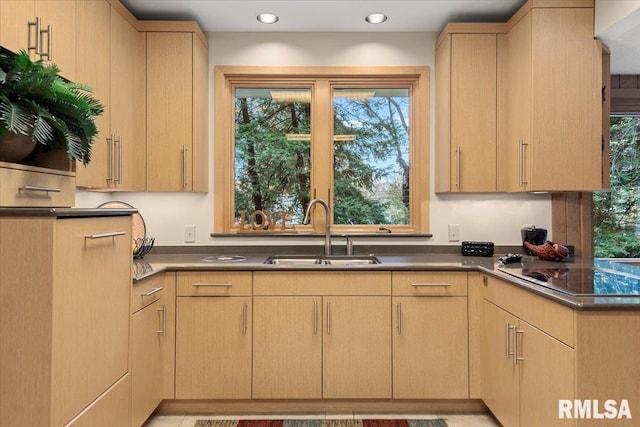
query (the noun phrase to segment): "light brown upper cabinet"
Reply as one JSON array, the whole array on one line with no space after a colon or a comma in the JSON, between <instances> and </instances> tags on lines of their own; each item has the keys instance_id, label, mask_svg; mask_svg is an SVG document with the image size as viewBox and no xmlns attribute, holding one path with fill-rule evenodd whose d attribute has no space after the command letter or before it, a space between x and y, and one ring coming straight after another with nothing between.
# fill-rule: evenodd
<instances>
[{"instance_id":1,"label":"light brown upper cabinet","mask_svg":"<svg viewBox=\"0 0 640 427\"><path fill-rule=\"evenodd\" d=\"M15 52L22 50L28 51L33 59L42 59L56 64L61 71L61 75L71 80L75 80L76 64L76 0L1 0L0 5L0 45Z\"/></svg>"},{"instance_id":2,"label":"light brown upper cabinet","mask_svg":"<svg viewBox=\"0 0 640 427\"><path fill-rule=\"evenodd\" d=\"M460 28L450 24L438 40L436 52L436 155L437 162L436 183L436 192L496 192L497 88L497 34L457 33L453 31L466 31L471 27L479 31L478 24L468 24L469 28Z\"/></svg>"},{"instance_id":3,"label":"light brown upper cabinet","mask_svg":"<svg viewBox=\"0 0 640 427\"><path fill-rule=\"evenodd\" d=\"M598 43L593 37L594 7L560 7L582 5L586 2L558 2L559 8L551 4L544 8L526 5L509 21L506 42L506 126L505 139L498 137L498 191L582 191L597 190L602 187L602 121L601 117L602 53Z\"/></svg>"},{"instance_id":4,"label":"light brown upper cabinet","mask_svg":"<svg viewBox=\"0 0 640 427\"><path fill-rule=\"evenodd\" d=\"M196 32L171 32L149 31L147 35L147 150L146 154L147 168L147 191L183 191L206 192L208 188L208 140L207 136L208 62L208 47Z\"/></svg>"},{"instance_id":5,"label":"light brown upper cabinet","mask_svg":"<svg viewBox=\"0 0 640 427\"><path fill-rule=\"evenodd\" d=\"M93 146L92 162L86 167L77 165L77 186L85 188L141 191L146 189L146 169L145 85L146 73L145 46L146 34L138 31L129 21L136 19L120 6L119 11L102 1L85 0L78 3L78 53L78 80L90 85L105 107L105 113L98 120L99 134Z\"/></svg>"}]
</instances>

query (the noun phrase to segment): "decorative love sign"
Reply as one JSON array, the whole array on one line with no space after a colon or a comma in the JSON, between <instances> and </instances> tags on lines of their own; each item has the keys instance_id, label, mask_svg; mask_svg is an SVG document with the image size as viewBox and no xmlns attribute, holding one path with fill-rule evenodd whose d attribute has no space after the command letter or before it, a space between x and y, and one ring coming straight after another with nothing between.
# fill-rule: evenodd
<instances>
[{"instance_id":1,"label":"decorative love sign","mask_svg":"<svg viewBox=\"0 0 640 427\"><path fill-rule=\"evenodd\" d=\"M268 210L263 211L257 210L251 213L247 221L246 215L247 211L240 211L239 226L238 233L297 233L293 224L293 211L276 211L272 212Z\"/></svg>"}]
</instances>

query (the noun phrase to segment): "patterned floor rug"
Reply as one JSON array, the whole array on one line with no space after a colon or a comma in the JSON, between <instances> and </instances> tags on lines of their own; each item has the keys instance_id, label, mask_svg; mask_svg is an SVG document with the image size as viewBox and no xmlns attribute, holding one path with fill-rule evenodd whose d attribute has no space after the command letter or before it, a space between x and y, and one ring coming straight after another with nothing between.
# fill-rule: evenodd
<instances>
[{"instance_id":1,"label":"patterned floor rug","mask_svg":"<svg viewBox=\"0 0 640 427\"><path fill-rule=\"evenodd\" d=\"M197 420L194 427L447 427L447 422L443 419L302 419L298 420L294 419L276 420L266 419L268 420Z\"/></svg>"}]
</instances>

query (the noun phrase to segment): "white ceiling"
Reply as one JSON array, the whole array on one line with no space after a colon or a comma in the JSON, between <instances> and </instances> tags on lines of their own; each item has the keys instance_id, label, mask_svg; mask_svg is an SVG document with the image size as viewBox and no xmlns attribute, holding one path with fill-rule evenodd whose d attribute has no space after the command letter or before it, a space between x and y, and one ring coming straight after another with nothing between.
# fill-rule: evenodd
<instances>
[{"instance_id":1,"label":"white ceiling","mask_svg":"<svg viewBox=\"0 0 640 427\"><path fill-rule=\"evenodd\" d=\"M196 20L204 31L239 32L401 32L441 31L447 22L504 22L524 4L526 0L120 0L138 19ZM628 21L624 30L612 28L600 35L611 51L611 70L613 74L640 74L640 24L629 27ZM273 12L281 18L277 23L269 25L259 23L255 17L261 12ZM389 17L383 24L373 25L365 22L364 17L371 12L383 12Z\"/></svg>"},{"instance_id":2,"label":"white ceiling","mask_svg":"<svg viewBox=\"0 0 640 427\"><path fill-rule=\"evenodd\" d=\"M446 23L452 21L466 21L505 22L526 0L121 0L135 16L141 19L196 20L204 31L274 31L283 32L296 31L322 32L413 31L441 31ZM364 19L366 15L373 12L381 12L387 15L388 19L385 23L377 25L367 24ZM259 23L255 18L261 12L273 12L281 19L275 24L268 25Z\"/></svg>"}]
</instances>

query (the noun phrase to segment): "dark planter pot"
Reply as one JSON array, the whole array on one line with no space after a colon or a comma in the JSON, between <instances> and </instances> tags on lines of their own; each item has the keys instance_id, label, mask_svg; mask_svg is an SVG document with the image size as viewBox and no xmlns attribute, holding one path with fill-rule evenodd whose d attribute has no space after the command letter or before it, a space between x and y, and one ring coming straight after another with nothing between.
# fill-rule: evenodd
<instances>
[{"instance_id":1,"label":"dark planter pot","mask_svg":"<svg viewBox=\"0 0 640 427\"><path fill-rule=\"evenodd\" d=\"M16 163L21 161L28 157L34 149L36 145L36 141L32 141L31 135L24 135L11 132L6 132L0 139L0 161Z\"/></svg>"}]
</instances>

